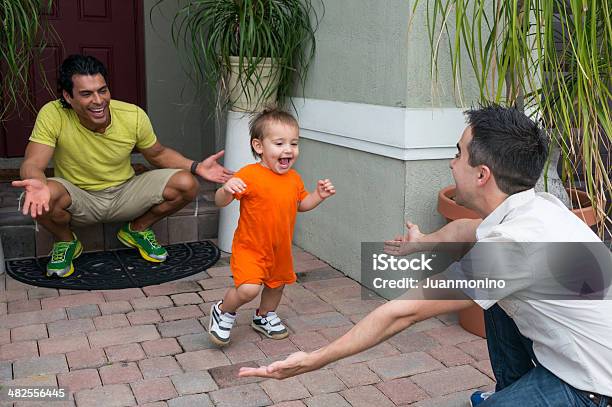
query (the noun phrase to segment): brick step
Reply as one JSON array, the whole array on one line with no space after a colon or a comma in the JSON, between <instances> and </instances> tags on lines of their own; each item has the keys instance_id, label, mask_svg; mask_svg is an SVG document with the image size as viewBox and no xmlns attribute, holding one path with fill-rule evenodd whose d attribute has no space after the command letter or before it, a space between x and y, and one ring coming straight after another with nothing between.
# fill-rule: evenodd
<instances>
[{"instance_id":1,"label":"brick step","mask_svg":"<svg viewBox=\"0 0 612 407\"><path fill-rule=\"evenodd\" d=\"M219 211L215 206L213 201L214 191L205 191L200 193L198 201L198 214L194 217L196 204L194 201L178 212L156 223L153 227L159 242L163 245L208 239L217 237ZM5 259L10 259L48 255L51 249L53 241L52 235L41 226L36 233L34 223L31 218L20 214L16 206L0 208L0 236L4 250ZM85 251L99 251L120 248L124 246L117 240L116 234L122 223L103 224L91 225L75 229L76 234L83 244Z\"/></svg>"},{"instance_id":2,"label":"brick step","mask_svg":"<svg viewBox=\"0 0 612 407\"><path fill-rule=\"evenodd\" d=\"M0 207L0 226L17 226L34 225L34 221L31 217L22 215L17 206L12 207Z\"/></svg>"},{"instance_id":3,"label":"brick step","mask_svg":"<svg viewBox=\"0 0 612 407\"><path fill-rule=\"evenodd\" d=\"M22 190L13 187L8 183L0 183L0 208L12 207L17 208L18 204L18 199L22 191Z\"/></svg>"}]
</instances>

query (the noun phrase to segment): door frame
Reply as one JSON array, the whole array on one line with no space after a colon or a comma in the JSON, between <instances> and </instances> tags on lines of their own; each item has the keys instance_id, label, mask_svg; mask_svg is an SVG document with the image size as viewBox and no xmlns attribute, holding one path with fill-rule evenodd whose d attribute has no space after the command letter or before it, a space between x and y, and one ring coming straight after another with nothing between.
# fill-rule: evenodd
<instances>
[{"instance_id":1,"label":"door frame","mask_svg":"<svg viewBox=\"0 0 612 407\"><path fill-rule=\"evenodd\" d=\"M136 21L135 27L136 51L136 60L137 80L140 85L138 89L138 104L146 111L147 106L146 93L146 72L145 49L145 36L144 13L144 0L135 0L134 4Z\"/></svg>"}]
</instances>

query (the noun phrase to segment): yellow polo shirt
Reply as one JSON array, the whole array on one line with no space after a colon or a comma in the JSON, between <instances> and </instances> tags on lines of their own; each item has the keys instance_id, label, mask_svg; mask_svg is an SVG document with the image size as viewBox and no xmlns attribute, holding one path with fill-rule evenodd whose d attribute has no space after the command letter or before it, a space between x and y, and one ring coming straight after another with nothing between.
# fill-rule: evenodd
<instances>
[{"instance_id":1,"label":"yellow polo shirt","mask_svg":"<svg viewBox=\"0 0 612 407\"><path fill-rule=\"evenodd\" d=\"M156 139L150 120L144 111L135 105L111 99L110 106L111 122L104 133L96 133L84 127L72 109L63 108L59 100L46 103L38 114L30 141L54 147L55 176L66 179L81 189L95 191L119 185L134 176L134 171L131 165L130 154L134 148L145 149L155 145Z\"/></svg>"}]
</instances>

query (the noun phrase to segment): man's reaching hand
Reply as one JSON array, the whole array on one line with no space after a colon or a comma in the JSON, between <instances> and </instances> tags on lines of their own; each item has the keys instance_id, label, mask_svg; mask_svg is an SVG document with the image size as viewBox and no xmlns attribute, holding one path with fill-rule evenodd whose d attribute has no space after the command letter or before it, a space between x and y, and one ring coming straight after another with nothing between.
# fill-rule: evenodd
<instances>
[{"instance_id":1,"label":"man's reaching hand","mask_svg":"<svg viewBox=\"0 0 612 407\"><path fill-rule=\"evenodd\" d=\"M285 360L278 361L273 363L268 366L262 366L258 368L244 367L241 368L238 375L240 377L262 377L278 379L283 379L304 373L319 368L314 366L310 366L309 359L311 354L303 352L296 352L287 357Z\"/></svg>"},{"instance_id":2,"label":"man's reaching hand","mask_svg":"<svg viewBox=\"0 0 612 407\"><path fill-rule=\"evenodd\" d=\"M13 181L11 186L15 187L24 188L26 193L22 211L25 216L29 213L32 218L36 218L44 213L49 211L50 191L47 185L38 179L27 179L19 181Z\"/></svg>"},{"instance_id":3,"label":"man's reaching hand","mask_svg":"<svg viewBox=\"0 0 612 407\"><path fill-rule=\"evenodd\" d=\"M219 164L217 160L224 156L224 150L212 155L203 161L198 165L196 169L196 174L209 181L222 184L226 182L231 178L234 173L233 171L227 169Z\"/></svg>"},{"instance_id":4,"label":"man's reaching hand","mask_svg":"<svg viewBox=\"0 0 612 407\"><path fill-rule=\"evenodd\" d=\"M417 251L419 246L415 244L421 242L426 235L422 233L417 225L407 221L406 223L407 231L404 236L397 236L392 240L386 241L384 245L384 252L391 255L400 256L406 255L411 253Z\"/></svg>"}]
</instances>

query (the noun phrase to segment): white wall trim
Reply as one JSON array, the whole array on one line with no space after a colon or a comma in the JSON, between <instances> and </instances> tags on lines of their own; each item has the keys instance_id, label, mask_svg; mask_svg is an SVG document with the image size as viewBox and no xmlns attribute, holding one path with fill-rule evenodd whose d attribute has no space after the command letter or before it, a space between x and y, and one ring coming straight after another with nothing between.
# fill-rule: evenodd
<instances>
[{"instance_id":1,"label":"white wall trim","mask_svg":"<svg viewBox=\"0 0 612 407\"><path fill-rule=\"evenodd\" d=\"M456 144L465 125L465 119L460 108L433 108L413 109L356 103L311 99L294 98L294 102L301 129L300 135L304 138L363 151L388 157L404 160L448 159L453 157L456 151Z\"/></svg>"}]
</instances>

